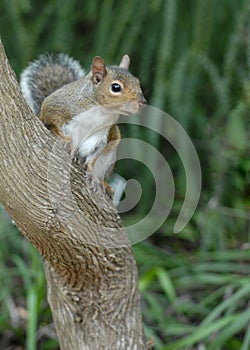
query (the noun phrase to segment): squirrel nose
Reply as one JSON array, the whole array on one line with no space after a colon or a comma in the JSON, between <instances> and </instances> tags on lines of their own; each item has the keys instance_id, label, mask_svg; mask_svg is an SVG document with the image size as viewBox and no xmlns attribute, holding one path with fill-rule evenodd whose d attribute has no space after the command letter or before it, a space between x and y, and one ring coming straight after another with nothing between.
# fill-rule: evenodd
<instances>
[{"instance_id":1,"label":"squirrel nose","mask_svg":"<svg viewBox=\"0 0 250 350\"><path fill-rule=\"evenodd\" d=\"M144 94L140 94L139 103L139 107L142 108L147 105L147 101L143 95Z\"/></svg>"}]
</instances>

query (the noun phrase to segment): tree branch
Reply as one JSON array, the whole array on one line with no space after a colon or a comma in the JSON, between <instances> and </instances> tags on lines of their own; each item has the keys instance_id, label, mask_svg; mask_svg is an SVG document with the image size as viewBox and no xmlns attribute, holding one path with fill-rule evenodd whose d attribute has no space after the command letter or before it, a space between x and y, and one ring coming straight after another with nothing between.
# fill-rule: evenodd
<instances>
[{"instance_id":1,"label":"tree branch","mask_svg":"<svg viewBox=\"0 0 250 350\"><path fill-rule=\"evenodd\" d=\"M35 246L45 260L48 289L48 297L62 350L101 349L145 349L145 344L140 307L140 300L137 285L137 270L127 236L117 212L98 181L80 168L78 164L72 164L62 142L54 137L33 114L23 99L14 74L8 63L3 47L0 41L0 116L1 120L0 137L0 201L26 238Z\"/></svg>"}]
</instances>

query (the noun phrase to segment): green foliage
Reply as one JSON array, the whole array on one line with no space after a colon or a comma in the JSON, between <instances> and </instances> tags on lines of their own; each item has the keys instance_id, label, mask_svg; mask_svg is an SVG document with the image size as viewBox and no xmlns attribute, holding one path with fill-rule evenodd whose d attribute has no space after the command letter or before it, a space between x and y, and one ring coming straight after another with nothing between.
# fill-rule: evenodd
<instances>
[{"instance_id":1,"label":"green foliage","mask_svg":"<svg viewBox=\"0 0 250 350\"><path fill-rule=\"evenodd\" d=\"M160 136L132 125L122 131L124 135L142 139L153 144L166 156L174 175L176 186L176 194L174 206L170 216L160 230L147 241L133 247L139 267L143 309L147 335L154 337L156 349L194 349L203 344L207 349L246 350L250 348L249 304L250 284L249 252L248 248L250 233L250 151L249 147L250 131L249 117L250 105L250 0L192 0L188 1L174 0L129 0L121 2L110 0L72 1L47 0L42 2L27 0L2 0L0 4L0 33L11 63L18 74L28 62L44 51L64 51L80 60L84 67L88 68L93 56L102 55L108 63L118 63L124 53L131 55L131 71L141 79L149 104L161 108L171 115L185 128L192 140L199 155L203 176L203 186L199 206L189 225L178 235L173 235L173 227L185 195L185 182L182 165L175 151L161 140ZM48 309L45 303L45 281L39 257L16 232L2 220L0 230L1 249L0 254L1 279L0 302L0 339L11 339L12 344L27 344L27 350L35 349L36 333L51 321ZM137 178L145 192L138 206L122 217L125 222L133 222L143 216L150 208L154 178L138 163L133 166L119 163L116 170L126 178ZM31 315L22 322L13 323L13 303ZM54 341L45 336L41 345L43 349L56 349Z\"/></svg>"},{"instance_id":2,"label":"green foliage","mask_svg":"<svg viewBox=\"0 0 250 350\"><path fill-rule=\"evenodd\" d=\"M34 248L23 238L14 226L5 215L1 214L0 219L0 272L0 283L1 287L0 292L0 349L8 349L9 343L17 346L25 343L27 350L34 350L41 346L49 350L53 350L57 349L55 343L49 346L51 341L43 330L47 325L49 330L51 319L51 314L46 299L46 283L41 258ZM54 333L47 331L48 334Z\"/></svg>"},{"instance_id":3,"label":"green foliage","mask_svg":"<svg viewBox=\"0 0 250 350\"><path fill-rule=\"evenodd\" d=\"M159 349L194 349L198 344L203 346L207 349L219 349L226 345L226 349L239 349L249 346L248 326L249 322L249 311L246 307L249 297L250 290L249 277L249 267L250 259L249 250L217 251L204 253L200 252L192 253L183 251L178 253L173 251L168 253L163 249L156 248L147 243L133 247L140 267L140 290L142 294L144 315L147 325L157 324L161 337L157 336L154 327L146 329L147 334L153 336ZM242 341L237 338L237 334L241 333ZM248 330L244 336L244 329ZM161 339L165 339L165 346ZM234 347L236 342L239 347Z\"/></svg>"}]
</instances>

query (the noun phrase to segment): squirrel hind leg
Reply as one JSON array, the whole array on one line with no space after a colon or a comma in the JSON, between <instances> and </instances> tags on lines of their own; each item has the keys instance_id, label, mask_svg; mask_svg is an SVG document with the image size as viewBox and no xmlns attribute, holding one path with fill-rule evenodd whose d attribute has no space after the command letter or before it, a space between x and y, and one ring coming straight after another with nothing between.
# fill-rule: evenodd
<instances>
[{"instance_id":1,"label":"squirrel hind leg","mask_svg":"<svg viewBox=\"0 0 250 350\"><path fill-rule=\"evenodd\" d=\"M108 179L112 173L117 157L117 152L120 141L121 136L120 135L120 131L117 125L113 125L110 129L108 136L107 144L88 162L88 170L94 174L99 180Z\"/></svg>"}]
</instances>

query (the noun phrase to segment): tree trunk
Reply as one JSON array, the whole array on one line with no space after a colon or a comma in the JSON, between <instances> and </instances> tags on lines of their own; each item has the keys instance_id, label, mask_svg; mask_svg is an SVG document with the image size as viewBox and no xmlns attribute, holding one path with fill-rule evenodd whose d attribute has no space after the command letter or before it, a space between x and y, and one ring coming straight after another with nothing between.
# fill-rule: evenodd
<instances>
[{"instance_id":1,"label":"tree trunk","mask_svg":"<svg viewBox=\"0 0 250 350\"><path fill-rule=\"evenodd\" d=\"M110 200L99 182L90 174L83 171L78 164L72 164L63 144L50 133L33 114L24 101L12 70L9 65L0 41L0 116L1 120L0 135L0 201L26 238L33 244L44 258L48 289L48 296L60 344L61 350L102 349L146 349L140 307L140 300L138 291L137 270L130 245L120 219Z\"/></svg>"}]
</instances>

